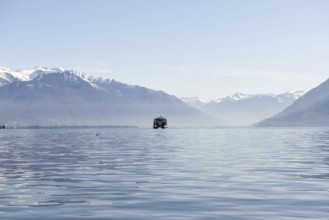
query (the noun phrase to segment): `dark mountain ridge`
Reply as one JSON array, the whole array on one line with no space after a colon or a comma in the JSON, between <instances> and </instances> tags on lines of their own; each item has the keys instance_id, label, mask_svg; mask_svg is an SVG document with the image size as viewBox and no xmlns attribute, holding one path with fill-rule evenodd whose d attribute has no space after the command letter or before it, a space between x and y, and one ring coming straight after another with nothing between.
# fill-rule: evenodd
<instances>
[{"instance_id":1,"label":"dark mountain ridge","mask_svg":"<svg viewBox=\"0 0 329 220\"><path fill-rule=\"evenodd\" d=\"M322 127L325 126L329 126L329 79L327 80L305 94L291 105L284 110L278 114L272 117L255 124L257 126L293 126L318 126Z\"/></svg>"}]
</instances>

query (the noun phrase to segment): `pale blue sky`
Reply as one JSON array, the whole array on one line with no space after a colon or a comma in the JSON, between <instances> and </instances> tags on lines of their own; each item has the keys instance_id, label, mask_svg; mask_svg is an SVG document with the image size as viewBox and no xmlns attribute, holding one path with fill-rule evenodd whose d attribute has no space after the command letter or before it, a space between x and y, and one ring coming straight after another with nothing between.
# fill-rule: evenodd
<instances>
[{"instance_id":1,"label":"pale blue sky","mask_svg":"<svg viewBox=\"0 0 329 220\"><path fill-rule=\"evenodd\" d=\"M36 66L59 67L78 70L131 84L136 84L159 90L163 90L177 96L198 96L206 98L219 98L236 92L255 93L278 93L290 90L309 90L329 77L329 0L147 0L102 0L52 0L0 0L0 66L13 69L32 68Z\"/></svg>"}]
</instances>

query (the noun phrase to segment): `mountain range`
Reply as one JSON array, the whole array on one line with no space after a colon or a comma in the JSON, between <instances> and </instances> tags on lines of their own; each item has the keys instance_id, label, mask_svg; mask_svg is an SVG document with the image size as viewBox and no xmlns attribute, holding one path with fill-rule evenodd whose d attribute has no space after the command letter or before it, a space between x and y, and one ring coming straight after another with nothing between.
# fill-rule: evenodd
<instances>
[{"instance_id":1,"label":"mountain range","mask_svg":"<svg viewBox=\"0 0 329 220\"><path fill-rule=\"evenodd\" d=\"M271 127L297 127L310 126L312 127L317 126L321 127L325 126L329 126L329 79L327 80L308 92L291 105L279 113L269 118L255 124L256 126Z\"/></svg>"},{"instance_id":2,"label":"mountain range","mask_svg":"<svg viewBox=\"0 0 329 220\"><path fill-rule=\"evenodd\" d=\"M204 99L196 97L188 98L182 98L183 101L189 104L194 107L199 109L215 117L219 118L228 125L239 126L247 126L266 118L270 117L274 115L283 110L294 102L304 94L304 92L300 91L293 92L288 92L276 95L272 94L253 94L235 93L234 95L214 100Z\"/></svg>"},{"instance_id":3,"label":"mountain range","mask_svg":"<svg viewBox=\"0 0 329 220\"><path fill-rule=\"evenodd\" d=\"M179 99L162 91L157 91L139 86L128 85L114 80L98 78L71 70L67 70L59 68L49 68L37 67L33 69L13 71L9 69L0 67L0 123L9 126L29 126L33 125L48 126L119 125L132 125L144 127L151 127L153 122L153 118L157 116L162 115L168 118L168 125L176 127L189 126L218 126L223 124L220 121L190 106Z\"/></svg>"},{"instance_id":4,"label":"mountain range","mask_svg":"<svg viewBox=\"0 0 329 220\"><path fill-rule=\"evenodd\" d=\"M12 71L6 68L0 67L0 123L15 127L36 125L43 126L84 126L133 125L141 127L151 127L154 118L160 115L167 117L169 127L201 127L230 125L237 126L244 126L252 124L256 126L329 126L329 79L306 93L300 91L296 92L288 92L277 95L265 94L258 94L254 95L239 93L221 99L211 100L196 98L178 98L172 95L140 86L130 85L114 80L94 77L84 73L58 68L49 68L37 67L32 69Z\"/></svg>"}]
</instances>

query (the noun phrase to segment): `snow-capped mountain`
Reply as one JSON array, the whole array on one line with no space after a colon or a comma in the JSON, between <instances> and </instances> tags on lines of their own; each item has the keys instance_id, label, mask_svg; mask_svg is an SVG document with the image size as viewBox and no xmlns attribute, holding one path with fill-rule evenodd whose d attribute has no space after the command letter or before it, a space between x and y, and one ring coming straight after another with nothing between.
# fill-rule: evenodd
<instances>
[{"instance_id":1,"label":"snow-capped mountain","mask_svg":"<svg viewBox=\"0 0 329 220\"><path fill-rule=\"evenodd\" d=\"M221 119L225 123L229 125L240 126L246 126L278 113L291 104L304 94L304 92L300 91L293 92L292 90L288 92L276 95L272 94L252 94L236 93L230 96L225 97L214 100L208 100L205 102L199 101L204 99L194 98L189 99L187 98L182 98L182 100L194 107L195 107L209 114Z\"/></svg>"},{"instance_id":2,"label":"snow-capped mountain","mask_svg":"<svg viewBox=\"0 0 329 220\"><path fill-rule=\"evenodd\" d=\"M10 69L2 67L0 67L0 78L10 83L10 82L17 81L28 81L33 79L41 75L42 75L59 72L58 73L64 72L65 70L61 68L52 68L40 67L36 67L32 69L24 69L20 70L12 71Z\"/></svg>"},{"instance_id":3,"label":"snow-capped mountain","mask_svg":"<svg viewBox=\"0 0 329 220\"><path fill-rule=\"evenodd\" d=\"M206 114L189 106L176 97L169 95L162 91L156 91L144 87L128 85L114 80L93 77L86 74L71 70L67 70L59 68L48 68L38 67L33 69L14 71L4 68L0 68L0 122L9 126L46 125L133 125L149 127L152 122L153 118L161 114L169 119L169 126L196 126L219 125L220 122Z\"/></svg>"},{"instance_id":4,"label":"snow-capped mountain","mask_svg":"<svg viewBox=\"0 0 329 220\"><path fill-rule=\"evenodd\" d=\"M206 99L197 97L182 97L181 100L190 105L197 108L200 108L209 103L213 102L215 100L210 99Z\"/></svg>"},{"instance_id":5,"label":"snow-capped mountain","mask_svg":"<svg viewBox=\"0 0 329 220\"><path fill-rule=\"evenodd\" d=\"M254 96L255 95L247 94L246 94L238 92L238 93L233 94L233 95L222 98L215 100L216 103L226 102L230 102L239 101L241 100L250 98Z\"/></svg>"}]
</instances>

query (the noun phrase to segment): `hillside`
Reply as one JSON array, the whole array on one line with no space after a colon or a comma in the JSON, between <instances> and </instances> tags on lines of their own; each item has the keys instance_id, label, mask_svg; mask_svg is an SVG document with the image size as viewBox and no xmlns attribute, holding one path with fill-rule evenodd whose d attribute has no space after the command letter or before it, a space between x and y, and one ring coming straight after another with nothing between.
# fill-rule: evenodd
<instances>
[{"instance_id":1,"label":"hillside","mask_svg":"<svg viewBox=\"0 0 329 220\"><path fill-rule=\"evenodd\" d=\"M257 126L266 126L264 127L273 126L322 126L329 126L329 79L324 82L318 86L308 92L299 99L294 103L278 114L272 117L255 124Z\"/></svg>"},{"instance_id":2,"label":"hillside","mask_svg":"<svg viewBox=\"0 0 329 220\"><path fill-rule=\"evenodd\" d=\"M135 125L145 127L151 127L153 118L159 115L167 116L169 127L196 126L209 126L222 125L219 121L198 110L191 107L183 102L175 96L169 95L162 91L156 91L144 87L128 85L114 80L97 78L73 71L56 68L51 69L38 67L30 70L11 71L5 68L0 68L0 80L1 84L0 91L0 123L15 126L42 125L129 125Z\"/></svg>"}]
</instances>

